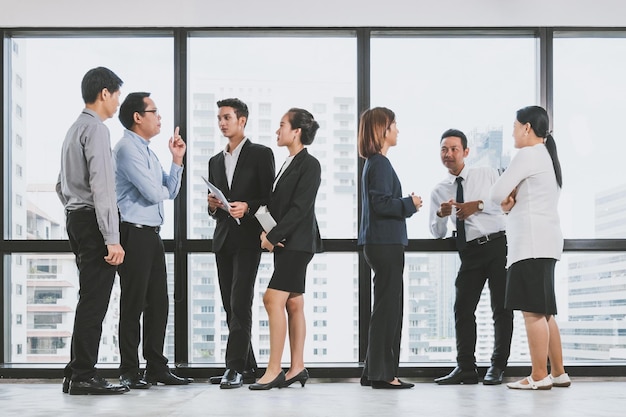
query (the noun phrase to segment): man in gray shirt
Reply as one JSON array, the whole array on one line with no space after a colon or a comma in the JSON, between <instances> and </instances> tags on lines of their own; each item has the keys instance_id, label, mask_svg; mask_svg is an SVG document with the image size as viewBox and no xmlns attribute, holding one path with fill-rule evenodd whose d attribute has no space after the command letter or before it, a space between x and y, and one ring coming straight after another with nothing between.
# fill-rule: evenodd
<instances>
[{"instance_id":1,"label":"man in gray shirt","mask_svg":"<svg viewBox=\"0 0 626 417\"><path fill-rule=\"evenodd\" d=\"M71 359L64 371L63 391L71 395L104 394L121 394L129 390L124 386L111 384L97 375L96 368L103 321L107 310L117 267L123 262L125 252L120 244L118 211L116 201L114 167L111 154L110 133L103 121L112 117L119 106L120 88L123 82L116 74L103 66L89 70L84 76L81 86L85 108L68 131L62 146L61 168L56 186L57 193L66 210L66 225L70 246L75 255L79 274L79 300L76 308L71 348Z\"/></svg>"}]
</instances>

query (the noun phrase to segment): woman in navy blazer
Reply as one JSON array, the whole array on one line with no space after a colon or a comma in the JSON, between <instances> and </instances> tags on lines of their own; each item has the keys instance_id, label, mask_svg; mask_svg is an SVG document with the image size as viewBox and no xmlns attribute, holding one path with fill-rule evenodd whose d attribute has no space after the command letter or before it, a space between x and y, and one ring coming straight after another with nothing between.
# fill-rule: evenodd
<instances>
[{"instance_id":1,"label":"woman in navy blazer","mask_svg":"<svg viewBox=\"0 0 626 417\"><path fill-rule=\"evenodd\" d=\"M292 107L282 118L277 132L277 144L288 148L289 154L276 178L268 207L277 224L270 232L261 234L261 247L274 253L274 272L263 299L269 320L270 334L270 356L266 372L256 383L248 387L253 390L268 390L275 387L285 387L299 381L303 388L308 378L308 372L304 366L304 346L306 331L304 312L304 298L306 269L314 254L321 251L322 245L314 208L316 196L321 182L321 168L318 160L309 154L304 146L312 143L319 125L308 111ZM291 358L290 368L286 373L280 368L287 330L289 326L289 338Z\"/></svg>"},{"instance_id":2,"label":"woman in navy blazer","mask_svg":"<svg viewBox=\"0 0 626 417\"><path fill-rule=\"evenodd\" d=\"M393 389L412 388L414 384L404 382L397 378L399 358L403 311L403 285L404 251L408 241L406 225L406 219L414 214L422 205L421 197L412 195L403 198L400 182L391 164L386 155L389 148L397 144L398 131L394 113L387 108L380 107L367 110L361 115L358 137L359 155L366 159L362 175L362 211L358 245L363 246L365 259L374 272L374 300L369 329L368 346L364 368L360 384L374 388Z\"/></svg>"}]
</instances>

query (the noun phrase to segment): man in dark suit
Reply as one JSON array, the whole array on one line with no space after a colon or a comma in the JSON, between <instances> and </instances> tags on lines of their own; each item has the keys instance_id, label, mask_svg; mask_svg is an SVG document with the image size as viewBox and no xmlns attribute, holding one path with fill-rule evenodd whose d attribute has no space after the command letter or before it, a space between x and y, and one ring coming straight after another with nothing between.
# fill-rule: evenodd
<instances>
[{"instance_id":1,"label":"man in dark suit","mask_svg":"<svg viewBox=\"0 0 626 417\"><path fill-rule=\"evenodd\" d=\"M254 285L261 254L260 240L261 228L254 215L259 206L268 204L275 173L274 157L270 148L251 142L245 135L244 129L248 118L248 106L237 98L218 101L218 126L229 142L224 149L209 160L209 181L218 187L229 202L229 207L225 207L213 194L208 194L208 213L217 221L213 238L213 249L215 253L222 301L226 313L229 330L226 352L226 371L222 377L213 377L209 380L224 389L241 387L243 382L252 383L256 379L257 366L251 344L252 307Z\"/></svg>"}]
</instances>

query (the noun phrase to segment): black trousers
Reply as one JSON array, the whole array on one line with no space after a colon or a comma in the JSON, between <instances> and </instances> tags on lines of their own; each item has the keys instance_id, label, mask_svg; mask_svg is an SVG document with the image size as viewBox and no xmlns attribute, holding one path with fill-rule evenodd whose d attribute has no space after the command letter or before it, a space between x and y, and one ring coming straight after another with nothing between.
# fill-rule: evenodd
<instances>
[{"instance_id":1,"label":"black trousers","mask_svg":"<svg viewBox=\"0 0 626 417\"><path fill-rule=\"evenodd\" d=\"M167 288L167 275L163 243L158 233L151 229L141 229L125 223L120 223L121 243L125 251L125 259L118 269L121 289L119 331L119 344L121 357L120 374L139 371L139 357L138 352L141 331L140 318L143 313L143 355L146 360L146 369L157 372L167 369L167 359L163 354L164 342L168 317L169 303Z\"/></svg>"},{"instance_id":2,"label":"black trousers","mask_svg":"<svg viewBox=\"0 0 626 417\"><path fill-rule=\"evenodd\" d=\"M474 369L476 365L475 352L477 336L475 312L484 286L487 279L490 291L492 315L494 326L494 349L491 359L491 364L502 369L506 367L510 353L511 340L513 328L513 312L504 308L506 281L506 263L507 247L506 236L480 245L469 245L460 253L461 265L455 282L456 290L456 297L454 307L457 355L457 364L464 369Z\"/></svg>"},{"instance_id":3,"label":"black trousers","mask_svg":"<svg viewBox=\"0 0 626 417\"><path fill-rule=\"evenodd\" d=\"M254 293L254 286L261 255L260 244L259 249L253 248L239 248L238 242L234 242L228 237L221 250L215 254L218 271L218 277L222 301L226 313L229 330L226 352L226 367L241 372L248 370L256 372L257 366L251 343L252 311L252 305Z\"/></svg>"},{"instance_id":4,"label":"black trousers","mask_svg":"<svg viewBox=\"0 0 626 417\"><path fill-rule=\"evenodd\" d=\"M76 308L71 345L71 358L64 371L64 376L75 381L85 381L97 375L95 366L98 360L99 345L102 332L102 323L107 311L116 272L116 267L105 262L104 258L108 252L102 235L98 227L95 211L91 210L80 210L67 213L66 225L70 246L75 256L79 274L79 299Z\"/></svg>"},{"instance_id":5,"label":"black trousers","mask_svg":"<svg viewBox=\"0 0 626 417\"><path fill-rule=\"evenodd\" d=\"M391 381L398 373L403 313L403 274L405 258L403 245L364 245L364 251L365 259L374 272L374 298L368 337L368 346L363 374L367 379L375 381Z\"/></svg>"}]
</instances>

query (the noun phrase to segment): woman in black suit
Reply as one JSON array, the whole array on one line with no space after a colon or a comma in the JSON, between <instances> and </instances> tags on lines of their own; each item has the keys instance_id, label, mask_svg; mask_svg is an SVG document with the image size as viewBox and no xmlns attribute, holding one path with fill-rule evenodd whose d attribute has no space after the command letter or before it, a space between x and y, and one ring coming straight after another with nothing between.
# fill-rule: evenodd
<instances>
[{"instance_id":1,"label":"woman in black suit","mask_svg":"<svg viewBox=\"0 0 626 417\"><path fill-rule=\"evenodd\" d=\"M305 277L307 266L312 259L314 253L321 252L321 240L314 209L316 196L321 182L321 168L318 160L309 154L304 146L312 143L319 125L308 111L292 107L282 118L277 132L277 144L288 148L289 154L276 178L268 207L277 224L269 233L261 232L261 247L274 253L274 272L263 299L269 320L270 334L270 356L266 372L256 383L249 386L251 390L268 390L275 387L283 388L299 381L303 387L308 379L308 372L304 366L304 345L306 333L304 306ZM281 362L287 331L288 326L291 359L290 367L286 374L281 367Z\"/></svg>"},{"instance_id":2,"label":"woman in black suit","mask_svg":"<svg viewBox=\"0 0 626 417\"><path fill-rule=\"evenodd\" d=\"M394 113L386 108L379 107L367 110L361 116L358 137L358 147L360 156L366 159L362 175L362 213L358 244L363 246L365 259L374 272L374 300L369 329L368 346L364 369L361 379L361 385L387 389L412 388L414 384L404 382L397 378L403 311L403 285L404 251L408 241L405 219L413 215L422 205L421 198L412 194L403 198L400 182L390 162L386 156L388 149L397 144L398 131Z\"/></svg>"}]
</instances>

